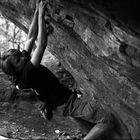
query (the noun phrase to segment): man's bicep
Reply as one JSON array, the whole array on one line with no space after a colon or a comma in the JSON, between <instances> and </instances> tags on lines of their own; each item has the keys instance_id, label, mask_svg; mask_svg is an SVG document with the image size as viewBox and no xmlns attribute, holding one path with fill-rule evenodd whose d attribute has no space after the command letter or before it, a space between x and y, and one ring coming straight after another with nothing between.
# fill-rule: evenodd
<instances>
[{"instance_id":1,"label":"man's bicep","mask_svg":"<svg viewBox=\"0 0 140 140\"><path fill-rule=\"evenodd\" d=\"M30 38L26 41L24 50L25 50L29 53L31 53L33 47L35 43L35 39L34 38Z\"/></svg>"},{"instance_id":2,"label":"man's bicep","mask_svg":"<svg viewBox=\"0 0 140 140\"><path fill-rule=\"evenodd\" d=\"M37 46L36 49L35 49L31 59L31 63L36 67L38 67L40 64L45 50L45 47L41 47L42 44L38 43L37 42Z\"/></svg>"}]
</instances>

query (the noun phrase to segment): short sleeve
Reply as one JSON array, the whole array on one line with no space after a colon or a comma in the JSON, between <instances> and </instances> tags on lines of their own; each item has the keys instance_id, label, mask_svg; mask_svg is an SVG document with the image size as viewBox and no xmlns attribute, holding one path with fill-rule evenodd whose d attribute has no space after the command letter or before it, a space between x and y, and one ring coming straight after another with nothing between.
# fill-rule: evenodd
<instances>
[{"instance_id":1,"label":"short sleeve","mask_svg":"<svg viewBox=\"0 0 140 140\"><path fill-rule=\"evenodd\" d=\"M28 59L29 61L31 58L30 53L29 53L25 50L23 50L22 53L22 55Z\"/></svg>"}]
</instances>

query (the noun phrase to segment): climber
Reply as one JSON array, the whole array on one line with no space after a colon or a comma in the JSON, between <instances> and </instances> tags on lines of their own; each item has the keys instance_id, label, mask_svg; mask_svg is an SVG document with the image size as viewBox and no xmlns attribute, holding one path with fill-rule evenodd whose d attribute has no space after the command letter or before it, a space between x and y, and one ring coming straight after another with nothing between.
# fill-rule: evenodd
<instances>
[{"instance_id":1,"label":"climber","mask_svg":"<svg viewBox=\"0 0 140 140\"><path fill-rule=\"evenodd\" d=\"M2 57L2 68L5 73L13 77L15 84L21 91L22 95L27 93L27 97L32 97L29 95L34 95L45 104L41 109L42 113L46 119L51 120L53 116L53 112L58 106L65 105L63 115L66 116L70 116L85 127L87 131L87 135L86 135L83 140L103 138L107 137L109 133L112 133L113 127L112 117L111 114L106 112L99 104L92 100L87 102L84 97L78 98L76 90L73 92L63 85L59 81L46 67L40 64L47 44L47 40L48 36L52 31L52 27L47 21L47 25L44 18L45 12L46 7L43 1L39 1L36 7L32 22L30 26L28 34L28 38L26 42L24 50L22 52L15 49L11 49L5 52ZM32 52L33 47L35 44L36 39L36 46L31 58L30 56ZM86 126L90 126L87 130Z\"/></svg>"},{"instance_id":2,"label":"climber","mask_svg":"<svg viewBox=\"0 0 140 140\"><path fill-rule=\"evenodd\" d=\"M26 94L28 98L29 96L29 89L31 90L30 93L34 92L37 97L46 104L41 108L41 112L44 113L45 109L47 108L47 114L45 114L45 117L49 117L46 119L51 119L52 115L52 110L56 108L56 106L62 104L65 99L68 99L70 93L65 95L65 91L67 91L67 88L58 82L58 79L44 66L40 64L43 56L43 54L47 45L47 41L48 35L52 32L53 28L44 18L46 5L43 1L38 1L31 25L29 29L27 41L26 41L24 49L22 52L16 49L10 49L3 53L2 60L2 68L5 73L13 77L16 87L18 87L21 91L21 93ZM36 47L34 51L33 52L32 57L30 57L34 45L36 45Z\"/></svg>"}]
</instances>

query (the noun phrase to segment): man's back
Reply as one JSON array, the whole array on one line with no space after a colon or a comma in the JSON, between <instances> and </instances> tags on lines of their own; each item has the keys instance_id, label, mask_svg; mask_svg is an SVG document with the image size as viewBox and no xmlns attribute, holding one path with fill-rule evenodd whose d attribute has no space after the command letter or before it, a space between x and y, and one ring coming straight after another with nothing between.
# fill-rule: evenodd
<instances>
[{"instance_id":1,"label":"man's back","mask_svg":"<svg viewBox=\"0 0 140 140\"><path fill-rule=\"evenodd\" d=\"M64 103L68 98L71 93L71 91L63 85L59 83L59 81L52 72L49 71L45 66L41 65L37 68L33 66L31 62L29 60L25 66L22 72L22 73L19 78L18 83L20 89L23 89L32 88L38 92L40 96L39 96L42 101L48 102L52 104L60 105Z\"/></svg>"}]
</instances>

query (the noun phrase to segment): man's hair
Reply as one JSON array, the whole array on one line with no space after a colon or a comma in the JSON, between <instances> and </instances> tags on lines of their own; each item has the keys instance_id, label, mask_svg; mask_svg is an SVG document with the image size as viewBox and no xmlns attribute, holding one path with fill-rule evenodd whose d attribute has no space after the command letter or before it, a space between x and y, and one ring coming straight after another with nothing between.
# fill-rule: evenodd
<instances>
[{"instance_id":1,"label":"man's hair","mask_svg":"<svg viewBox=\"0 0 140 140\"><path fill-rule=\"evenodd\" d=\"M1 67L4 72L9 75L13 76L15 73L15 69L11 61L10 56L20 56L18 57L22 56L22 54L19 50L15 49L8 49L10 50L6 51L2 54L1 63Z\"/></svg>"}]
</instances>

